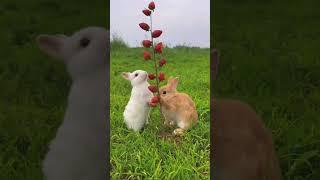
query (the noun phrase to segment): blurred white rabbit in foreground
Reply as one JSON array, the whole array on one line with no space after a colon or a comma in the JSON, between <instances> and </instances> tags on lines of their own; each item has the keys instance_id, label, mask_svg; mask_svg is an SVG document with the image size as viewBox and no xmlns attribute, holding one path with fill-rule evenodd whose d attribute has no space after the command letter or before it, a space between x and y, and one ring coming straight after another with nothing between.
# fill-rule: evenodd
<instances>
[{"instance_id":1,"label":"blurred white rabbit in foreground","mask_svg":"<svg viewBox=\"0 0 320 180\"><path fill-rule=\"evenodd\" d=\"M43 171L44 175L47 180L103 180L107 179L106 168L107 163L106 152L107 139L106 135L108 130L106 119L108 96L106 85L109 75L107 71L109 63L109 57L107 54L109 51L109 33L106 29L98 27L87 27L75 33L71 36L59 35L39 35L37 38L38 45L42 51L54 58L62 60L66 66L68 72L72 79L72 84L68 98L68 104L64 119L58 130L55 138L50 145L49 151L45 157L43 164Z\"/></svg>"}]
</instances>

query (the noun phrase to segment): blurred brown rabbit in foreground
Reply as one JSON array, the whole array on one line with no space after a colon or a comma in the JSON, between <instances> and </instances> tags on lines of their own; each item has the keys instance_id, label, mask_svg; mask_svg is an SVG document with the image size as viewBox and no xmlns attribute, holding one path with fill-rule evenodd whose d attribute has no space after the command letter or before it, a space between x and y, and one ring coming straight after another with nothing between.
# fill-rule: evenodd
<instances>
[{"instance_id":1,"label":"blurred brown rabbit in foreground","mask_svg":"<svg viewBox=\"0 0 320 180\"><path fill-rule=\"evenodd\" d=\"M176 78L170 77L168 80L168 84L160 88L160 102L162 114L164 115L165 119L165 125L169 125L172 126L176 125L179 127L174 130L173 134L177 135L181 135L186 130L193 126L192 125L197 123L198 119L198 115L197 113L195 104L191 98L191 97L184 93L177 92L178 78Z\"/></svg>"},{"instance_id":2,"label":"blurred brown rabbit in foreground","mask_svg":"<svg viewBox=\"0 0 320 180\"><path fill-rule=\"evenodd\" d=\"M271 133L265 127L261 119L251 107L245 103L236 100L220 99L214 99L211 93L211 99L213 110L211 114L212 123L211 128L211 144L213 145L211 148L211 162L214 166L213 174L217 180L281 180L282 177L277 156L274 147ZM215 79L217 67L217 52L213 51L211 55L213 66L211 70L212 79Z\"/></svg>"}]
</instances>

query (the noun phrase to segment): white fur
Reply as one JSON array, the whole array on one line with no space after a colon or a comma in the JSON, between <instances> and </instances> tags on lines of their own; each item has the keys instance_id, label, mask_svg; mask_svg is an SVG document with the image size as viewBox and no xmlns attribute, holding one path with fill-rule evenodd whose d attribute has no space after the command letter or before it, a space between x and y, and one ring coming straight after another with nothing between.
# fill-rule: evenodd
<instances>
[{"instance_id":1,"label":"white fur","mask_svg":"<svg viewBox=\"0 0 320 180\"><path fill-rule=\"evenodd\" d=\"M148 76L147 72L141 70L137 70L131 73L124 73L122 74L124 78L130 81L132 86L131 96L123 114L124 118L124 120L128 128L137 131L141 130L145 123L148 123L148 120L150 111L150 107L148 103L153 96L153 94L148 88L149 84L147 80ZM134 75L138 74L138 76Z\"/></svg>"},{"instance_id":2,"label":"white fur","mask_svg":"<svg viewBox=\"0 0 320 180\"><path fill-rule=\"evenodd\" d=\"M40 49L52 56L63 60L67 67L69 73L72 78L72 84L68 99L68 104L64 119L56 135L55 139L51 142L49 151L45 157L43 164L43 171L44 175L47 180L104 180L107 178L106 173L106 166L108 162L106 158L107 140L106 135L107 131L105 114L107 110L106 104L107 98L106 90L107 70L107 62L109 57L107 56L109 40L109 33L104 28L90 27L81 30L69 37L58 35L40 35L37 39ZM90 44L86 47L82 47L78 44L83 37L90 39Z\"/></svg>"}]
</instances>

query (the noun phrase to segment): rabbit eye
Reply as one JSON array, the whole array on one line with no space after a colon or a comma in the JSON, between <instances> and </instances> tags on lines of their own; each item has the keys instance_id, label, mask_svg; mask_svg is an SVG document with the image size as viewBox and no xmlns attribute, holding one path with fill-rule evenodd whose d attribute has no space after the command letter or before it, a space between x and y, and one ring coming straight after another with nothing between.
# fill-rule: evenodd
<instances>
[{"instance_id":1,"label":"rabbit eye","mask_svg":"<svg viewBox=\"0 0 320 180\"><path fill-rule=\"evenodd\" d=\"M136 78L138 75L138 73L136 73L135 76Z\"/></svg>"},{"instance_id":2,"label":"rabbit eye","mask_svg":"<svg viewBox=\"0 0 320 180\"><path fill-rule=\"evenodd\" d=\"M80 43L81 47L85 47L84 48L88 46L90 42L91 41L87 38L82 38L80 41Z\"/></svg>"},{"instance_id":3,"label":"rabbit eye","mask_svg":"<svg viewBox=\"0 0 320 180\"><path fill-rule=\"evenodd\" d=\"M166 94L166 91L163 91L163 94Z\"/></svg>"}]
</instances>

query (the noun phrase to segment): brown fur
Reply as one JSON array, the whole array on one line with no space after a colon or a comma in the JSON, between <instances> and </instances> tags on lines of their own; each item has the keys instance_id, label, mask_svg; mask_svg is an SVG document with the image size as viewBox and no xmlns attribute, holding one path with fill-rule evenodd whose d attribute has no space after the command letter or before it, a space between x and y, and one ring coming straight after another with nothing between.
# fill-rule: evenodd
<instances>
[{"instance_id":1,"label":"brown fur","mask_svg":"<svg viewBox=\"0 0 320 180\"><path fill-rule=\"evenodd\" d=\"M167 85L160 88L160 103L162 112L165 118L165 124L169 124L173 126L176 125L179 127L174 132L175 134L179 134L183 133L183 131L188 129L193 126L192 125L197 123L198 119L198 115L196 109L195 103L193 101L191 97L184 93L177 92L178 79L176 78L169 78L168 83Z\"/></svg>"},{"instance_id":2,"label":"brown fur","mask_svg":"<svg viewBox=\"0 0 320 180\"><path fill-rule=\"evenodd\" d=\"M213 172L217 180L281 180L282 178L278 160L275 152L271 134L265 127L261 119L249 105L235 100L226 100L221 99L217 100L214 100L212 118L213 122L211 126L211 138L213 146L211 149L211 158L215 168Z\"/></svg>"}]
</instances>

